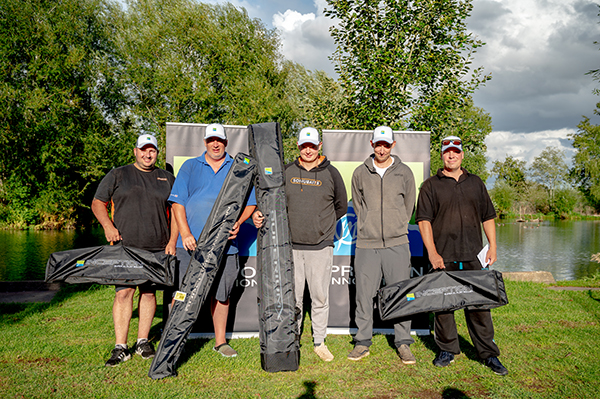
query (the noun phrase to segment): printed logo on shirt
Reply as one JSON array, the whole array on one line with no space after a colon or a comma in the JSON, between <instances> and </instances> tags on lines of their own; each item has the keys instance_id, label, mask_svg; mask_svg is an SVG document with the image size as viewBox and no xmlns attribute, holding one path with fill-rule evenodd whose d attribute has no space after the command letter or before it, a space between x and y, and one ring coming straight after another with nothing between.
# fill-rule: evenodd
<instances>
[{"instance_id":1,"label":"printed logo on shirt","mask_svg":"<svg viewBox=\"0 0 600 399\"><path fill-rule=\"evenodd\" d=\"M165 181L169 180L167 178L157 177L157 180Z\"/></svg>"},{"instance_id":2,"label":"printed logo on shirt","mask_svg":"<svg viewBox=\"0 0 600 399\"><path fill-rule=\"evenodd\" d=\"M293 184L315 186L317 187L322 185L322 181L316 179L302 178L300 178L294 177L289 180Z\"/></svg>"}]
</instances>

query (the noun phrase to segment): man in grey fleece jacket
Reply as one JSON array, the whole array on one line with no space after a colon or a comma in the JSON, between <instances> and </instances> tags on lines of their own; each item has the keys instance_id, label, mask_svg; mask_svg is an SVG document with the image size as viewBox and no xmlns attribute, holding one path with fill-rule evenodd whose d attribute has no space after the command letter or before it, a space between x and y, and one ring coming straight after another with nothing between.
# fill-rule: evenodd
<instances>
[{"instance_id":1,"label":"man in grey fleece jacket","mask_svg":"<svg viewBox=\"0 0 600 399\"><path fill-rule=\"evenodd\" d=\"M302 310L304 289L307 283L311 298L311 317L315 352L323 361L331 361L334 357L325 344L329 312L329 291L332 275L334 235L337 221L347 212L347 195L343 180L338 170L332 166L325 156L318 156L322 146L318 131L310 126L301 130L298 141L299 158L285 167L285 187L294 263L296 306ZM256 227L260 228L265 221L261 211L257 209L252 218ZM302 329L302 312L298 320L298 330Z\"/></svg>"},{"instance_id":2,"label":"man in grey fleece jacket","mask_svg":"<svg viewBox=\"0 0 600 399\"><path fill-rule=\"evenodd\" d=\"M373 319L373 300L384 277L386 285L410 278L410 254L408 238L408 225L415 207L416 191L414 176L410 168L391 152L396 145L391 128L382 126L375 129L370 143L374 151L372 155L354 171L352 181L352 200L357 220L357 237L354 267L356 287L356 302L355 321L359 330L354 338L355 346L348 356L349 360L359 360L369 354L369 348L372 343ZM394 325L396 346L403 364L415 364L416 360L409 347L414 341L410 335L411 320L407 320Z\"/></svg>"}]
</instances>

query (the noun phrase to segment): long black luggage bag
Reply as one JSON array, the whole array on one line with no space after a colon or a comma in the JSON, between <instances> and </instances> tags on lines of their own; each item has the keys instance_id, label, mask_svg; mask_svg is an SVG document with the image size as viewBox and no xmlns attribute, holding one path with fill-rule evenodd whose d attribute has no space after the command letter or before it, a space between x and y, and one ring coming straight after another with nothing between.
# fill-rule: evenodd
<instances>
[{"instance_id":1,"label":"long black luggage bag","mask_svg":"<svg viewBox=\"0 0 600 399\"><path fill-rule=\"evenodd\" d=\"M174 270L176 262L175 257L161 252L154 253L140 249L133 248L118 244L68 250L52 253L47 261L45 278L46 282L87 283L95 283L107 285L126 285L135 286L149 282L161 285L172 286L174 282Z\"/></svg>"},{"instance_id":2,"label":"long black luggage bag","mask_svg":"<svg viewBox=\"0 0 600 399\"><path fill-rule=\"evenodd\" d=\"M175 294L175 300L169 316L153 361L148 374L152 379L159 379L170 376L177 376L176 363L182 351L188 336L208 295L223 258L228 242L229 232L242 213L252 186L256 170L256 162L246 154L239 153L235 158L232 166L226 178L204 227L197 241L197 246L193 254L180 288Z\"/></svg>"},{"instance_id":3,"label":"long black luggage bag","mask_svg":"<svg viewBox=\"0 0 600 399\"><path fill-rule=\"evenodd\" d=\"M377 294L379 311L382 320L388 320L405 317L424 312L450 311L465 308L472 310L481 310L499 307L508 304L508 300L503 279L501 273L495 270L474 270L470 271L448 271L434 272L421 277L404 280L381 288Z\"/></svg>"},{"instance_id":4,"label":"long black luggage bag","mask_svg":"<svg viewBox=\"0 0 600 399\"><path fill-rule=\"evenodd\" d=\"M294 289L294 273L291 240L286 202L283 157L283 147L278 123L264 123L249 125L249 143L250 153L258 161L258 171L255 188L258 207L265 216L265 224L258 230L257 245L257 263L259 332L261 355L261 366L266 372L295 371L299 367L299 349L296 307Z\"/></svg>"}]
</instances>

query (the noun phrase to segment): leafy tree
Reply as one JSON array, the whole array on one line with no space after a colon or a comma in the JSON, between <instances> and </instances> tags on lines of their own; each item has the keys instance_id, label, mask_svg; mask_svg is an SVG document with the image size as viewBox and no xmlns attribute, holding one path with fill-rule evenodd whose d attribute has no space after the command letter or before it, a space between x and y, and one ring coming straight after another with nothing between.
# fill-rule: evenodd
<instances>
[{"instance_id":1,"label":"leafy tree","mask_svg":"<svg viewBox=\"0 0 600 399\"><path fill-rule=\"evenodd\" d=\"M471 56L482 43L467 32L465 21L472 9L471 1L451 0L382 1L368 0L329 0L325 14L336 19L337 25L329 29L338 47L332 57L346 97L340 128L370 129L383 123L397 129L432 130L432 147L437 146L442 133L455 126L454 132L460 132L459 114L454 112L465 107L471 93L480 85L492 77L482 75L481 67L470 72Z\"/></svg>"},{"instance_id":2,"label":"leafy tree","mask_svg":"<svg viewBox=\"0 0 600 399\"><path fill-rule=\"evenodd\" d=\"M501 215L510 213L513 209L513 205L517 202L517 196L516 189L507 182L503 180L496 180L494 187L490 192L490 196L494 204L496 211Z\"/></svg>"},{"instance_id":3,"label":"leafy tree","mask_svg":"<svg viewBox=\"0 0 600 399\"><path fill-rule=\"evenodd\" d=\"M111 92L110 87L101 88L105 82L100 79L95 67L97 60L105 59L112 47L105 17L111 8L101 0L68 0L57 2L34 0L5 0L0 7L0 114L0 178L2 185L0 192L0 203L3 208L3 223L15 226L38 224L44 227L67 226L72 224L75 212L89 188L89 178L97 173L96 165L106 164L104 143L112 148L120 139L111 132L106 120L116 107L108 100Z\"/></svg>"},{"instance_id":4,"label":"leafy tree","mask_svg":"<svg viewBox=\"0 0 600 399\"><path fill-rule=\"evenodd\" d=\"M564 217L572 213L579 200L578 196L578 192L572 188L564 188L562 189L557 189L554 195L554 210L560 217Z\"/></svg>"},{"instance_id":5,"label":"leafy tree","mask_svg":"<svg viewBox=\"0 0 600 399\"><path fill-rule=\"evenodd\" d=\"M516 159L509 155L507 155L504 161L494 161L491 173L497 177L496 184L503 182L505 182L510 186L514 188L521 193L524 191L526 183L525 176L526 178L526 162Z\"/></svg>"},{"instance_id":6,"label":"leafy tree","mask_svg":"<svg viewBox=\"0 0 600 399\"><path fill-rule=\"evenodd\" d=\"M589 118L586 117L578 126L578 132L570 135L570 139L573 140L573 146L577 151L573 160L573 168L571 173L584 196L595 209L600 212L600 125L594 125L590 123ZM596 112L597 114L600 107L599 102Z\"/></svg>"},{"instance_id":7,"label":"leafy tree","mask_svg":"<svg viewBox=\"0 0 600 399\"><path fill-rule=\"evenodd\" d=\"M285 96L287 74L280 67L279 41L275 31L266 29L259 20L249 18L245 10L237 8L230 4L220 5L202 4L192 0L139 0L128 2L127 10L116 22L116 38L118 45L118 54L123 66L122 77L126 82L130 106L128 112L132 114L139 129L163 133L167 122L181 122L200 123L215 122L244 125L269 121L281 122L283 132L288 133L296 117Z\"/></svg>"},{"instance_id":8,"label":"leafy tree","mask_svg":"<svg viewBox=\"0 0 600 399\"><path fill-rule=\"evenodd\" d=\"M563 185L566 181L568 173L568 167L564 160L565 157L564 152L556 147L549 146L542 151L539 156L535 157L531 166L529 172L533 180L544 186L548 189L550 197L550 206L552 210L554 207L554 196L555 190Z\"/></svg>"}]
</instances>

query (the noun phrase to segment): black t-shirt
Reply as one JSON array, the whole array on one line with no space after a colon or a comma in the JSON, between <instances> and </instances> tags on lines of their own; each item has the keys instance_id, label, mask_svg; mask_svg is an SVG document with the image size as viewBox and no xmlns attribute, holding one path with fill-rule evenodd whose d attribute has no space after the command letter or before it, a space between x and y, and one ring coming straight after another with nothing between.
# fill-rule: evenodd
<instances>
[{"instance_id":1,"label":"black t-shirt","mask_svg":"<svg viewBox=\"0 0 600 399\"><path fill-rule=\"evenodd\" d=\"M477 255L483 247L481 222L496 218L495 209L484 184L478 176L469 173L463 168L463 172L458 181L443 174L440 168L436 174L425 181L420 190L416 213L416 221L429 221L432 225L434 242L438 252L446 262L472 261L477 259Z\"/></svg>"},{"instance_id":2,"label":"black t-shirt","mask_svg":"<svg viewBox=\"0 0 600 399\"><path fill-rule=\"evenodd\" d=\"M111 170L102 180L95 194L95 198L103 202L111 201L113 212L112 218L123 239L123 244L131 247L153 251L164 250L169 240L170 235L169 222L169 205L167 201L175 178L172 174L164 170L156 168L150 172L145 172L138 169L132 164Z\"/></svg>"}]
</instances>

